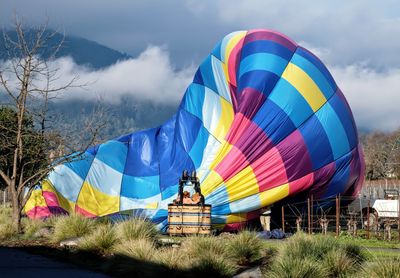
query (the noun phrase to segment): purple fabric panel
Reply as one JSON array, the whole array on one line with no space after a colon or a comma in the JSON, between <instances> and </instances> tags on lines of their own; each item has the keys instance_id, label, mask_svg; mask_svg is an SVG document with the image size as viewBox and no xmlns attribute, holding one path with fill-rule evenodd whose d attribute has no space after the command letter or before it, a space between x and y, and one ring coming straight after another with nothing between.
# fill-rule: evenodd
<instances>
[{"instance_id":1,"label":"purple fabric panel","mask_svg":"<svg viewBox=\"0 0 400 278\"><path fill-rule=\"evenodd\" d=\"M238 112L241 112L246 118L251 119L252 119L254 115L258 112L258 110L264 102L266 98L266 97L263 93L251 88L246 88L241 92L240 97L240 103Z\"/></svg>"},{"instance_id":2,"label":"purple fabric panel","mask_svg":"<svg viewBox=\"0 0 400 278\"><path fill-rule=\"evenodd\" d=\"M300 178L306 175L312 171L312 164L310 156L307 147L301 134L299 130L296 130L276 146L280 153L283 161L285 165L288 179L289 182Z\"/></svg>"},{"instance_id":3,"label":"purple fabric panel","mask_svg":"<svg viewBox=\"0 0 400 278\"><path fill-rule=\"evenodd\" d=\"M270 40L280 44L292 51L295 51L297 44L293 41L284 35L277 32L272 31L268 30L253 30L255 31L250 31L245 38L243 46L244 45L250 42L258 40Z\"/></svg>"},{"instance_id":4,"label":"purple fabric panel","mask_svg":"<svg viewBox=\"0 0 400 278\"><path fill-rule=\"evenodd\" d=\"M315 171L314 172L314 183L311 189L310 194L310 195L314 195L314 197L318 199L323 196L326 190L326 186L330 181L334 174L336 170L336 165L334 161L330 163L319 169Z\"/></svg>"},{"instance_id":5,"label":"purple fabric panel","mask_svg":"<svg viewBox=\"0 0 400 278\"><path fill-rule=\"evenodd\" d=\"M238 139L234 144L245 156L250 163L252 163L273 147L273 142L270 140L268 138L264 131L256 124L250 120L243 116L245 123L241 124L246 124L246 128Z\"/></svg>"}]
</instances>

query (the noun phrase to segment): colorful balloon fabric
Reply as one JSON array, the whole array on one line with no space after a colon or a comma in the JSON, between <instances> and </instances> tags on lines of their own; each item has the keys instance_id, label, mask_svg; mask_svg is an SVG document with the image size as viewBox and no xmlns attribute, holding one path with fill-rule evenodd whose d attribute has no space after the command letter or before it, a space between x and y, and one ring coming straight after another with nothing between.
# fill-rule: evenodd
<instances>
[{"instance_id":1,"label":"colorful balloon fabric","mask_svg":"<svg viewBox=\"0 0 400 278\"><path fill-rule=\"evenodd\" d=\"M77 212L87 216L101 216L130 211L147 216L162 229L167 226L167 206L177 195L179 178L183 170L196 170L200 178L202 192L205 196L206 203L212 205L212 222L217 228L234 229L247 220L258 216L259 209L289 197L313 195L315 199L339 195L353 196L359 192L364 177L364 162L354 120L349 106L328 70L317 57L282 34L267 30L252 30L232 33L223 38L199 67L192 82L187 89L176 115L159 127L125 135L88 149L82 160L58 166L33 194L26 207L26 214L31 217L44 217L59 211Z\"/></svg>"}]
</instances>

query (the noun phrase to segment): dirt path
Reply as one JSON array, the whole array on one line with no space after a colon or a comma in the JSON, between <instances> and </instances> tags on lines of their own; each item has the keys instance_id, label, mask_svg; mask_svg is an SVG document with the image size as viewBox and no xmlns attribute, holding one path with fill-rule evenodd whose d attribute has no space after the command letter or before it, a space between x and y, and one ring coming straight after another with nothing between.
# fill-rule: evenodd
<instances>
[{"instance_id":1,"label":"dirt path","mask_svg":"<svg viewBox=\"0 0 400 278\"><path fill-rule=\"evenodd\" d=\"M103 274L94 272L79 268L73 265L54 261L46 257L39 255L31 254L24 251L13 248L0 247L0 277L39 277L43 278L48 277L56 278L69 277L109 277Z\"/></svg>"}]
</instances>

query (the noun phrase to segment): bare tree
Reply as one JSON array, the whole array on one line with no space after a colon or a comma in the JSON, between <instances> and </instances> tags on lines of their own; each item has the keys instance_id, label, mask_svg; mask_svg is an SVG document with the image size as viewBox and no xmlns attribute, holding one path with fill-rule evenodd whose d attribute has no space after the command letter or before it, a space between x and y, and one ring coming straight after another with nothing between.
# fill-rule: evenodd
<instances>
[{"instance_id":1,"label":"bare tree","mask_svg":"<svg viewBox=\"0 0 400 278\"><path fill-rule=\"evenodd\" d=\"M363 137L362 140L364 148L366 167L366 171L367 179L377 179L400 178L400 130L389 133L384 133L376 132Z\"/></svg>"},{"instance_id":2,"label":"bare tree","mask_svg":"<svg viewBox=\"0 0 400 278\"><path fill-rule=\"evenodd\" d=\"M0 64L0 92L8 96L9 103L8 107L15 113L15 123L8 126L2 126L4 136L9 136L3 141L9 143L2 146L9 163L8 171L0 168L0 178L9 189L11 194L13 213L13 220L19 233L21 229L21 213L35 185L45 178L54 167L62 163L80 158L83 153L95 140L97 134L104 124L102 121L90 122L82 128L86 138L84 145L70 145L71 140L64 135L47 127L49 119L48 114L49 102L67 89L82 87L84 84L77 84L78 80L76 76L62 84L59 68L55 68L49 65L56 55L63 43L63 39L56 39L60 33L49 31L47 23L34 29L30 28L25 29L21 20L16 17L12 32L3 31L3 37L7 53L7 60ZM34 142L33 146L28 144Z\"/></svg>"}]
</instances>

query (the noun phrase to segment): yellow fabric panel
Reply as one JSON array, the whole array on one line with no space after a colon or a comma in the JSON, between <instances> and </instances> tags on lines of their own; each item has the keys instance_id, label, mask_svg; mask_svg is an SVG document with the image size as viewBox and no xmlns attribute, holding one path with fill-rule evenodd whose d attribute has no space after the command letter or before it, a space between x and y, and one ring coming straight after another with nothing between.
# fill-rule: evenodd
<instances>
[{"instance_id":1,"label":"yellow fabric panel","mask_svg":"<svg viewBox=\"0 0 400 278\"><path fill-rule=\"evenodd\" d=\"M259 193L259 197L261 205L261 207L264 207L272 204L288 196L289 194L289 184L287 183L280 186L264 191Z\"/></svg>"},{"instance_id":2,"label":"yellow fabric panel","mask_svg":"<svg viewBox=\"0 0 400 278\"><path fill-rule=\"evenodd\" d=\"M232 50L241 39L246 35L247 31L242 31L240 32L239 32L230 39L226 46L225 51L224 62L227 63Z\"/></svg>"},{"instance_id":3,"label":"yellow fabric panel","mask_svg":"<svg viewBox=\"0 0 400 278\"><path fill-rule=\"evenodd\" d=\"M228 87L229 89L229 84L230 80L228 71L228 67L227 64L226 64L222 62L222 66L225 76L226 79L228 83Z\"/></svg>"},{"instance_id":4,"label":"yellow fabric panel","mask_svg":"<svg viewBox=\"0 0 400 278\"><path fill-rule=\"evenodd\" d=\"M244 198L258 193L259 191L259 186L255 175L251 166L249 165L226 182L225 183L230 202Z\"/></svg>"},{"instance_id":5,"label":"yellow fabric panel","mask_svg":"<svg viewBox=\"0 0 400 278\"><path fill-rule=\"evenodd\" d=\"M301 68L294 64L289 63L281 76L286 80L293 86L296 88L308 103L315 113L326 101L325 97L322 93L319 88L306 72L304 72Z\"/></svg>"},{"instance_id":6,"label":"yellow fabric panel","mask_svg":"<svg viewBox=\"0 0 400 278\"><path fill-rule=\"evenodd\" d=\"M56 194L60 207L67 211L69 213L74 213L75 211L75 203L65 198L60 194L57 191L49 180L44 180L46 181L42 182L42 189L45 191L52 192Z\"/></svg>"},{"instance_id":7,"label":"yellow fabric panel","mask_svg":"<svg viewBox=\"0 0 400 278\"><path fill-rule=\"evenodd\" d=\"M237 223L243 222L247 221L247 215L246 213L243 213L239 214L231 214L227 216L226 220L226 224Z\"/></svg>"},{"instance_id":8,"label":"yellow fabric panel","mask_svg":"<svg viewBox=\"0 0 400 278\"><path fill-rule=\"evenodd\" d=\"M224 140L221 145L218 151L217 152L216 158L210 166L210 170L214 169L222 160L231 150L233 147L234 146L228 143L228 142Z\"/></svg>"},{"instance_id":9,"label":"yellow fabric panel","mask_svg":"<svg viewBox=\"0 0 400 278\"><path fill-rule=\"evenodd\" d=\"M211 170L209 174L205 179L201 185L201 190L202 194L206 197L207 196L217 187L223 183L223 180L221 176L216 172L212 170Z\"/></svg>"},{"instance_id":10,"label":"yellow fabric panel","mask_svg":"<svg viewBox=\"0 0 400 278\"><path fill-rule=\"evenodd\" d=\"M233 122L234 114L232 104L227 101L222 97L219 97L221 105L221 115L218 124L216 128L213 132L213 135L221 142L223 142L228 131L231 126L232 120Z\"/></svg>"},{"instance_id":11,"label":"yellow fabric panel","mask_svg":"<svg viewBox=\"0 0 400 278\"><path fill-rule=\"evenodd\" d=\"M146 209L157 209L158 205L158 202L155 202L151 203L147 205L146 204Z\"/></svg>"},{"instance_id":12,"label":"yellow fabric panel","mask_svg":"<svg viewBox=\"0 0 400 278\"><path fill-rule=\"evenodd\" d=\"M47 205L47 204L42 194L42 190L38 189L37 190L33 190L30 197L26 203L23 211L26 213L31 210L35 207L46 207Z\"/></svg>"},{"instance_id":13,"label":"yellow fabric panel","mask_svg":"<svg viewBox=\"0 0 400 278\"><path fill-rule=\"evenodd\" d=\"M83 185L77 201L77 205L81 208L89 212L98 216L101 216L117 212L119 211L119 196L111 196L104 193L91 186L86 180Z\"/></svg>"}]
</instances>

